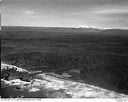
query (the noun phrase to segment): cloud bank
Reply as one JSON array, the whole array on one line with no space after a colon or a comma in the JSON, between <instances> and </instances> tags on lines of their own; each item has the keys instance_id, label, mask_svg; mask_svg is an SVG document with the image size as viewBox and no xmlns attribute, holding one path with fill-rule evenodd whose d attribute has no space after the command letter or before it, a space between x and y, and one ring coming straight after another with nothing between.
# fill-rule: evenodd
<instances>
[{"instance_id":1,"label":"cloud bank","mask_svg":"<svg viewBox=\"0 0 128 102\"><path fill-rule=\"evenodd\" d=\"M2 17L2 25L9 25L28 26L54 26L65 27L83 25L88 26L92 26L102 28L127 28L128 24L128 19L127 21L128 15L128 0L5 0L1 3Z\"/></svg>"}]
</instances>

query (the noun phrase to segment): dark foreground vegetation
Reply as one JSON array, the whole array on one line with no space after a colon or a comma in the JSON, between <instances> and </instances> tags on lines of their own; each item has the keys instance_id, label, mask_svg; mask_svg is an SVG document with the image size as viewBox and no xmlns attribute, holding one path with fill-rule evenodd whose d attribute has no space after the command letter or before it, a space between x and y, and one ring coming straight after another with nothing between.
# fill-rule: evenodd
<instances>
[{"instance_id":1,"label":"dark foreground vegetation","mask_svg":"<svg viewBox=\"0 0 128 102\"><path fill-rule=\"evenodd\" d=\"M27 73L29 72L22 72L15 70L17 69L12 68L10 69L9 68L1 70L1 78L5 80L8 80L19 79L23 81L30 82L32 80L33 76L34 75Z\"/></svg>"},{"instance_id":2,"label":"dark foreground vegetation","mask_svg":"<svg viewBox=\"0 0 128 102\"><path fill-rule=\"evenodd\" d=\"M17 29L16 27L12 28L8 28L8 29L4 27L2 31L0 32L1 40L1 60L4 62L21 67L22 67L28 70L41 70L45 72L50 72L54 71L54 72L62 74L64 72L73 69L79 69L80 71L80 78L86 82L87 83L95 85L111 90L115 90L115 91L123 93L128 94L128 31L126 30L110 30L98 31L100 30L93 32L83 31L79 29L74 31L75 30L65 30L61 29L60 31L57 29L52 30L49 28L42 29L44 30L33 28L28 28L30 29L23 28Z\"/></svg>"}]
</instances>

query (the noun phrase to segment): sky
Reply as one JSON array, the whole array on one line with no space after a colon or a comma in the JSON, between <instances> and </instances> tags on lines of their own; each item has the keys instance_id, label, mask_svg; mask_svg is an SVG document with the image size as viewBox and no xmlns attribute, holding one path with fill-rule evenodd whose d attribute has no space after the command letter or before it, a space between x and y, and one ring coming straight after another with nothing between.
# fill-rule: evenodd
<instances>
[{"instance_id":1,"label":"sky","mask_svg":"<svg viewBox=\"0 0 128 102\"><path fill-rule=\"evenodd\" d=\"M38 26L57 27L72 27L83 26L101 28L116 28L127 29L128 27L128 0L2 0L0 4L1 14L1 25L6 26Z\"/></svg>"}]
</instances>

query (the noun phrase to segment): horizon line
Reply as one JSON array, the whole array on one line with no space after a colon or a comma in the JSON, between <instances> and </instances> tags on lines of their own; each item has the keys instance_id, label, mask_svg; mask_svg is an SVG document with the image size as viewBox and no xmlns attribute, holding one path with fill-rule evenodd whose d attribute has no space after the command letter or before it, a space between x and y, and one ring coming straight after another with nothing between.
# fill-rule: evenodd
<instances>
[{"instance_id":1,"label":"horizon line","mask_svg":"<svg viewBox=\"0 0 128 102\"><path fill-rule=\"evenodd\" d=\"M35 26L25 25L27 26L23 25L25 26L17 25L1 25L0 27L2 30L2 27L23 27L30 28L28 27L41 28L77 28L75 29L79 28L78 29L80 28L85 29L83 28L88 29L92 29L90 28L94 29L105 30L128 30L128 28L100 28L91 26L87 26L83 27L84 26L79 27L75 26Z\"/></svg>"}]
</instances>

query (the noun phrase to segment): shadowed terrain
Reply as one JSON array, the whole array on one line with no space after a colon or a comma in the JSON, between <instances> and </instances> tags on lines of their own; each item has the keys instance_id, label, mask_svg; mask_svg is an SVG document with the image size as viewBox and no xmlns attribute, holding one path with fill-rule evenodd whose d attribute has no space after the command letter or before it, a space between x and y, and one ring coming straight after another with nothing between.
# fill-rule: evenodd
<instances>
[{"instance_id":1,"label":"shadowed terrain","mask_svg":"<svg viewBox=\"0 0 128 102\"><path fill-rule=\"evenodd\" d=\"M27 27L29 28L23 27L2 27L2 31L0 32L1 40L1 60L9 64L24 68L29 71L41 71L46 73L55 77L60 77L65 79L65 75L66 76L70 75L70 77L66 77L67 81L69 79L74 81L86 83L93 85L99 86L99 87L114 91L121 93L128 94L128 37L128 31L126 30L111 29L111 30L88 29L78 28L45 28ZM1 89L4 90L6 89Z\"/></svg>"}]
</instances>

